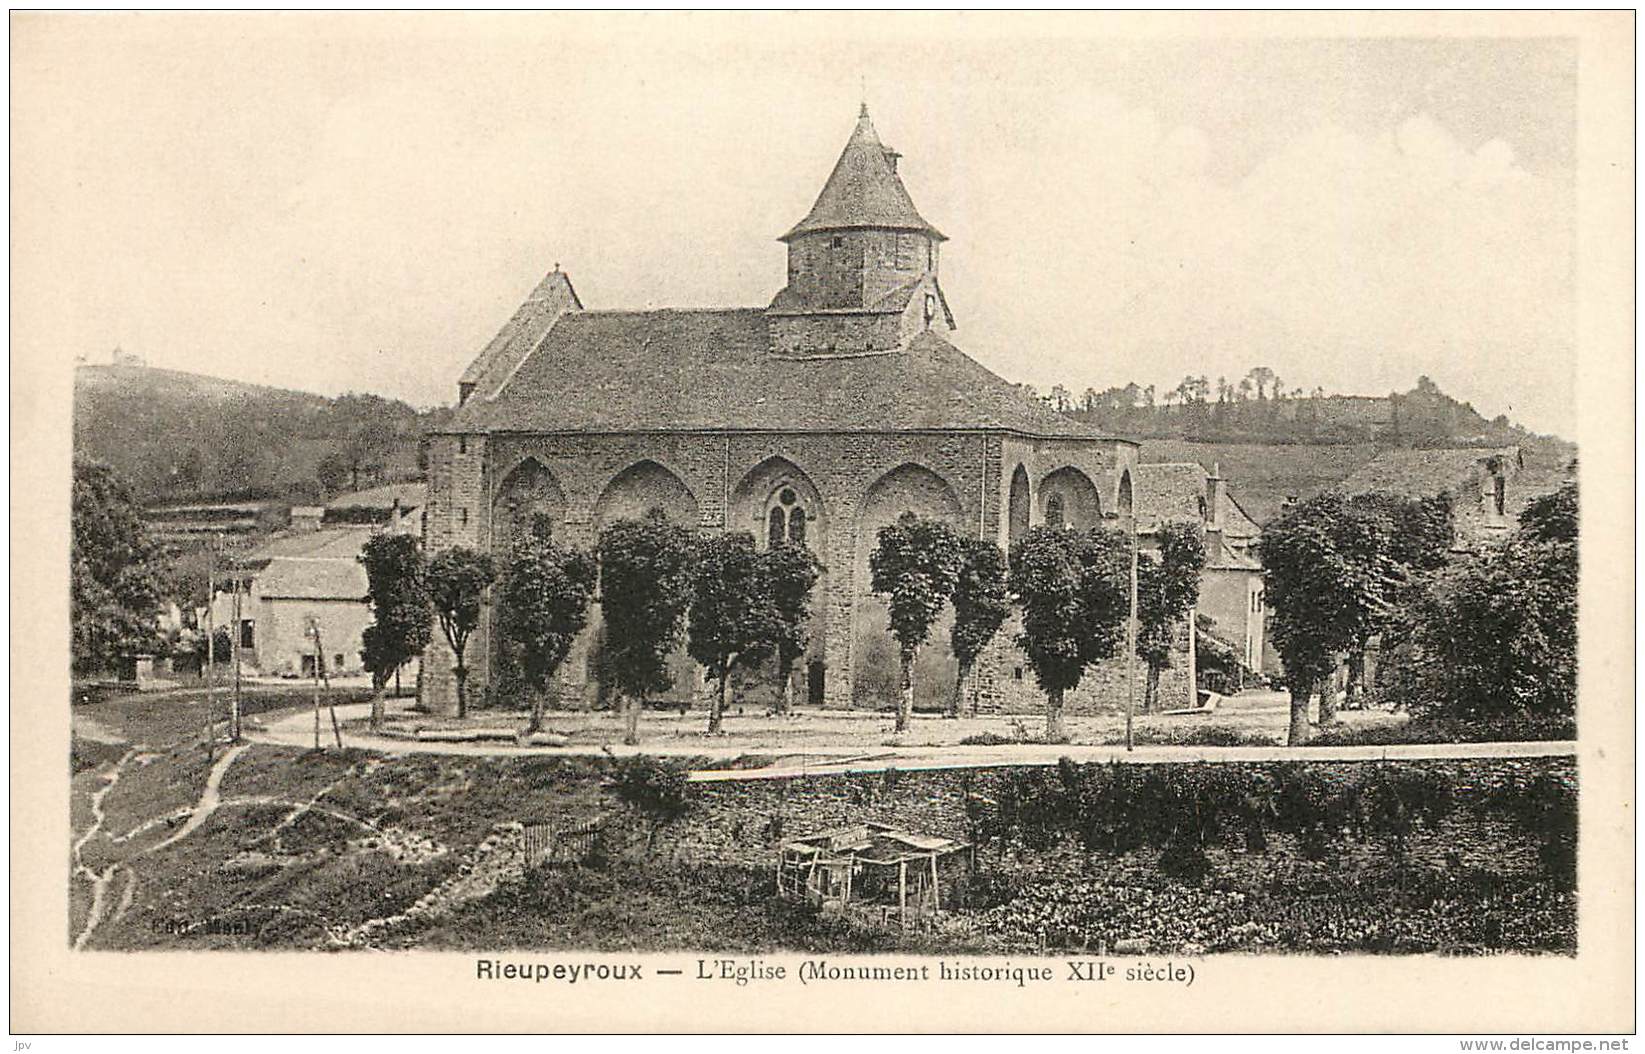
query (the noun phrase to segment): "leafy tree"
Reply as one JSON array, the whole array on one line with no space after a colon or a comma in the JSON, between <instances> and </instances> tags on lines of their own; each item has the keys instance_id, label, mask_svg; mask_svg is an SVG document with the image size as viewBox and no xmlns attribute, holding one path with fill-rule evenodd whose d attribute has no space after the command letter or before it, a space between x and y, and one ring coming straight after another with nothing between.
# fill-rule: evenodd
<instances>
[{"instance_id":1,"label":"leafy tree","mask_svg":"<svg viewBox=\"0 0 1645 1054\"><path fill-rule=\"evenodd\" d=\"M478 624L485 593L496 578L495 566L489 555L462 546L439 551L429 562L426 574L426 584L431 603L455 658L454 672L457 686L458 717L465 717L467 712L466 682L468 671L465 660L466 643Z\"/></svg>"},{"instance_id":2,"label":"leafy tree","mask_svg":"<svg viewBox=\"0 0 1645 1054\"><path fill-rule=\"evenodd\" d=\"M673 683L667 668L667 656L679 642L682 626L692 596L696 535L688 529L670 524L659 510L654 510L642 520L618 520L602 531L598 543L601 603L604 620L603 667L625 708L625 744L638 744L638 714L645 695L667 689Z\"/></svg>"},{"instance_id":3,"label":"leafy tree","mask_svg":"<svg viewBox=\"0 0 1645 1054\"><path fill-rule=\"evenodd\" d=\"M1398 625L1401 613L1417 600L1427 575L1446 566L1454 539L1454 517L1450 498L1444 495L1415 499L1387 492L1376 491L1355 495L1349 499L1350 513L1363 517L1371 543L1359 556L1373 574L1379 565L1383 577L1368 583L1369 594L1361 600L1365 608L1351 635L1346 654L1347 667L1346 706L1356 706L1364 689L1365 656L1373 636L1384 636L1384 643L1389 644L1388 633Z\"/></svg>"},{"instance_id":4,"label":"leafy tree","mask_svg":"<svg viewBox=\"0 0 1645 1054\"><path fill-rule=\"evenodd\" d=\"M1022 612L1023 632L1016 638L1047 697L1047 738L1064 739L1063 694L1077 686L1087 666L1113 655L1124 640L1124 625L1129 613L1129 542L1120 531L1098 529L1082 532L1035 527L1011 547L1009 586Z\"/></svg>"},{"instance_id":5,"label":"leafy tree","mask_svg":"<svg viewBox=\"0 0 1645 1054\"><path fill-rule=\"evenodd\" d=\"M74 459L71 525L71 654L74 670L81 673L109 669L125 653L157 650L162 643L155 621L161 593L155 569L158 553L146 533L139 507L128 484L104 464L84 458Z\"/></svg>"},{"instance_id":6,"label":"leafy tree","mask_svg":"<svg viewBox=\"0 0 1645 1054\"><path fill-rule=\"evenodd\" d=\"M662 827L681 818L689 812L692 805L691 789L682 766L664 762L643 754L618 761L610 786L617 797L649 822L646 850L649 854Z\"/></svg>"},{"instance_id":7,"label":"leafy tree","mask_svg":"<svg viewBox=\"0 0 1645 1054\"><path fill-rule=\"evenodd\" d=\"M689 614L688 651L716 683L716 692L710 704L708 731L712 734L721 730L729 677L734 667L758 663L775 650L779 623L766 572L765 562L749 532L729 532L700 543Z\"/></svg>"},{"instance_id":8,"label":"leafy tree","mask_svg":"<svg viewBox=\"0 0 1645 1054\"><path fill-rule=\"evenodd\" d=\"M780 691L776 706L777 713L787 713L791 708L793 665L804 655L809 643L807 630L812 592L824 568L804 545L780 544L769 548L764 555L768 585L776 616L776 654Z\"/></svg>"},{"instance_id":9,"label":"leafy tree","mask_svg":"<svg viewBox=\"0 0 1645 1054\"><path fill-rule=\"evenodd\" d=\"M950 643L958 668L950 713L957 717L961 712L963 687L982 651L993 638L1010 613L1010 597L1007 582L1007 558L996 543L986 539L967 539L963 545L962 560L952 597L955 614ZM974 715L977 709L977 701L974 694L968 711Z\"/></svg>"},{"instance_id":10,"label":"leafy tree","mask_svg":"<svg viewBox=\"0 0 1645 1054\"><path fill-rule=\"evenodd\" d=\"M888 596L890 629L900 648L900 689L895 728L899 732L906 730L911 719L914 693L914 665L920 649L954 589L962 561L963 542L959 535L945 524L906 515L898 522L880 528L876 547L870 555L871 585L873 592Z\"/></svg>"},{"instance_id":11,"label":"leafy tree","mask_svg":"<svg viewBox=\"0 0 1645 1054\"><path fill-rule=\"evenodd\" d=\"M1415 712L1470 718L1506 716L1569 716L1575 709L1578 593L1577 485L1573 482L1526 507L1517 530L1505 543L1437 581L1413 617L1406 657L1411 669L1398 686L1406 704Z\"/></svg>"},{"instance_id":12,"label":"leafy tree","mask_svg":"<svg viewBox=\"0 0 1645 1054\"><path fill-rule=\"evenodd\" d=\"M1266 595L1272 614L1272 640L1282 659L1292 699L1288 744L1298 746L1308 739L1307 703L1316 685L1321 692L1320 722L1330 721L1330 678L1339 653L1347 649L1385 614L1390 581L1396 581L1387 549L1388 527L1380 516L1356 512L1342 494L1326 493L1296 505L1265 528L1259 544Z\"/></svg>"},{"instance_id":13,"label":"leafy tree","mask_svg":"<svg viewBox=\"0 0 1645 1054\"><path fill-rule=\"evenodd\" d=\"M426 580L426 563L419 541L410 535L374 534L363 546L359 561L365 566L368 581L367 600L374 618L362 634L364 666L372 673L375 691L372 699L371 728L380 730L383 718L383 699L389 680L408 662L423 652L432 637L432 616Z\"/></svg>"},{"instance_id":14,"label":"leafy tree","mask_svg":"<svg viewBox=\"0 0 1645 1054\"><path fill-rule=\"evenodd\" d=\"M597 579L597 567L591 555L553 544L545 518L540 517L522 538L503 573L500 594L500 632L513 649L524 681L532 695L532 713L527 732L538 732L542 729L545 697L550 684L588 620L588 612Z\"/></svg>"},{"instance_id":15,"label":"leafy tree","mask_svg":"<svg viewBox=\"0 0 1645 1054\"><path fill-rule=\"evenodd\" d=\"M1205 544L1197 527L1186 523L1172 523L1159 528L1159 553L1138 553L1138 630L1136 650L1148 667L1143 710L1150 711L1156 705L1161 672L1170 666L1176 629L1198 603L1201 576L1206 560Z\"/></svg>"}]
</instances>

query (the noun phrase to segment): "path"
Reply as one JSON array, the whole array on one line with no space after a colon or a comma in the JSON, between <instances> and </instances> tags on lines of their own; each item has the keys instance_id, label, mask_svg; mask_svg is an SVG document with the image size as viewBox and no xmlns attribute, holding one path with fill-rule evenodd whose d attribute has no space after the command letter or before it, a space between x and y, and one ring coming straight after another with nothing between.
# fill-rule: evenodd
<instances>
[{"instance_id":1,"label":"path","mask_svg":"<svg viewBox=\"0 0 1645 1054\"><path fill-rule=\"evenodd\" d=\"M870 772L1056 764L1063 756L1079 762L1169 763L1196 762L1350 761L1574 756L1577 744L1567 741L1303 747L1265 746L1141 746L1130 752L1119 746L1014 744L987 746L915 746L866 748L861 744L806 746L803 751L779 746L716 746L699 742L643 744L637 747L578 744L565 747L522 747L511 744L422 742L351 732L344 737L348 746L389 754L443 754L505 757L531 755L588 756L628 756L638 754L728 760L751 754L775 755L778 763L766 768L693 771L688 778L697 782L772 779L836 772ZM264 728L246 730L248 740L304 748L312 746L312 711L304 710L270 716ZM338 706L339 721L368 717L369 704Z\"/></svg>"},{"instance_id":2,"label":"path","mask_svg":"<svg viewBox=\"0 0 1645 1054\"><path fill-rule=\"evenodd\" d=\"M70 848L74 874L87 879L92 883L92 900L84 927L73 943L73 949L82 949L100 922L106 910L106 891L118 870L118 865L111 865L99 873L83 863L82 854L84 847L101 829L105 818L102 808L102 801L119 781L125 766L137 752L129 749L104 776L104 786L91 794L89 800L92 822Z\"/></svg>"},{"instance_id":3,"label":"path","mask_svg":"<svg viewBox=\"0 0 1645 1054\"><path fill-rule=\"evenodd\" d=\"M182 827L169 837L145 851L152 852L162 849L184 838L200 827L216 810L221 803L220 788L222 780L228 769L249 746L245 743L228 749L217 761L209 774L201 797L195 805L189 818Z\"/></svg>"}]
</instances>

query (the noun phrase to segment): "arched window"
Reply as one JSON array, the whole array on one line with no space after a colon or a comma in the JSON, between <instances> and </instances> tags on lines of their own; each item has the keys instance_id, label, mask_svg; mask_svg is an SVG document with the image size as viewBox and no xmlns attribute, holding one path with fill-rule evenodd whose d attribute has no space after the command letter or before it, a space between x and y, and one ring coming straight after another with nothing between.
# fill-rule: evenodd
<instances>
[{"instance_id":1,"label":"arched window","mask_svg":"<svg viewBox=\"0 0 1645 1054\"><path fill-rule=\"evenodd\" d=\"M1494 499L1495 511L1498 516L1505 515L1506 478L1498 474L1494 479Z\"/></svg>"},{"instance_id":2,"label":"arched window","mask_svg":"<svg viewBox=\"0 0 1645 1054\"><path fill-rule=\"evenodd\" d=\"M771 547L786 543L805 545L807 536L808 514L798 495L795 487L786 482L778 485L769 501L769 510L767 514L767 544Z\"/></svg>"},{"instance_id":3,"label":"arched window","mask_svg":"<svg viewBox=\"0 0 1645 1054\"><path fill-rule=\"evenodd\" d=\"M1053 494L1046 501L1046 526L1059 530L1065 527L1064 503L1061 496Z\"/></svg>"}]
</instances>

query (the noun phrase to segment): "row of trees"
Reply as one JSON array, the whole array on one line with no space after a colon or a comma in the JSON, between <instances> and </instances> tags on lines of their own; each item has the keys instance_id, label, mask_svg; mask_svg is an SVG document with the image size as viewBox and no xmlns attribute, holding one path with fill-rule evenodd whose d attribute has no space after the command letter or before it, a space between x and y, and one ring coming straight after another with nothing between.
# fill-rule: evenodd
<instances>
[{"instance_id":1,"label":"row of trees","mask_svg":"<svg viewBox=\"0 0 1645 1054\"><path fill-rule=\"evenodd\" d=\"M803 545L780 545L761 551L746 531L703 538L654 514L644 519L618 521L601 532L593 555L554 544L547 520L536 521L500 568L485 554L458 547L442 551L425 564L414 540L393 536L374 537L364 555L375 622L365 635L366 664L382 687L392 672L427 645L435 621L454 652L459 715L467 714L467 644L480 619L487 589L498 588L500 638L533 700L532 732L541 728L547 690L585 625L597 596L605 626L602 671L625 711L625 742L637 742L640 701L672 686L667 658L682 642L713 683L707 730L720 731L732 674L774 660L781 712L790 707L791 673L806 650L811 594L823 568ZM912 720L915 663L946 606L955 610L950 645L959 667L951 713L961 712L963 687L980 655L1016 608L1024 626L1017 639L1047 696L1047 737L1063 738L1062 697L1078 686L1087 667L1121 650L1129 607L1130 538L1121 531L1033 529L1006 554L991 541L965 538L942 523L908 516L881 529L870 557L871 589L887 598L890 629L899 646L900 682L895 728L903 732ZM1150 705L1173 650L1176 628L1196 603L1205 553L1197 530L1179 524L1162 530L1159 552L1138 554L1138 654L1147 662Z\"/></svg>"},{"instance_id":2,"label":"row of trees","mask_svg":"<svg viewBox=\"0 0 1645 1054\"><path fill-rule=\"evenodd\" d=\"M891 631L900 646L900 684L897 730L905 730L912 713L914 664L946 602L954 605L951 647L959 667L953 709L959 711L959 696L977 658L1016 607L1023 627L1015 638L1046 697L1046 738L1064 739L1063 701L1066 693L1077 688L1089 666L1122 651L1130 608L1131 537L1121 531L1101 528L1079 531L1037 526L1011 547L1008 557L991 541L963 538L941 523L909 518L881 529L870 562L873 590L888 597ZM1160 531L1158 553L1138 553L1138 655L1148 663L1148 703L1155 699L1161 672L1169 666L1177 628L1196 604L1206 551L1197 530L1188 524L1170 525Z\"/></svg>"},{"instance_id":3,"label":"row of trees","mask_svg":"<svg viewBox=\"0 0 1645 1054\"><path fill-rule=\"evenodd\" d=\"M1503 545L1461 563L1452 561L1453 513L1447 497L1411 499L1381 492L1348 497L1331 492L1295 505L1265 528L1259 546L1272 621L1271 632L1292 698L1289 743L1300 744L1309 738L1308 703L1318 693L1320 725L1335 721L1335 672L1345 664L1350 705L1365 689L1366 654L1373 642L1379 643L1394 702L1417 713L1459 716L1568 716L1574 709L1577 569L1577 489L1574 482L1526 507L1514 536Z\"/></svg>"}]
</instances>

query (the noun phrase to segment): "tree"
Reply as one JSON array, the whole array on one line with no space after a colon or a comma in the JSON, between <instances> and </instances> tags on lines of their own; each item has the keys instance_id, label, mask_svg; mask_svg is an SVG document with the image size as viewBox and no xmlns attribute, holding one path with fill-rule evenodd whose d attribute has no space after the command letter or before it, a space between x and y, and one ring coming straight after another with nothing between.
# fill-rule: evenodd
<instances>
[{"instance_id":1,"label":"tree","mask_svg":"<svg viewBox=\"0 0 1645 1054\"><path fill-rule=\"evenodd\" d=\"M378 731L383 722L383 698L389 681L408 661L423 653L432 636L432 616L426 580L426 562L417 538L407 535L376 534L364 544L359 560L366 569L368 586L366 598L374 619L362 634L364 666L372 673L375 691L372 699L371 728Z\"/></svg>"},{"instance_id":2,"label":"tree","mask_svg":"<svg viewBox=\"0 0 1645 1054\"><path fill-rule=\"evenodd\" d=\"M494 564L489 555L462 547L454 547L437 553L429 562L426 574L426 584L431 603L455 658L454 673L456 680L459 718L467 716L466 682L468 671L465 660L466 643L478 623L485 592L496 578Z\"/></svg>"},{"instance_id":3,"label":"tree","mask_svg":"<svg viewBox=\"0 0 1645 1054\"><path fill-rule=\"evenodd\" d=\"M1577 483L1570 482L1554 493L1533 501L1521 515L1519 528L1506 542L1447 574L1438 576L1412 616L1404 656L1409 667L1400 677L1401 700L1415 712L1467 718L1500 717L1569 717L1575 710L1578 571Z\"/></svg>"},{"instance_id":4,"label":"tree","mask_svg":"<svg viewBox=\"0 0 1645 1054\"><path fill-rule=\"evenodd\" d=\"M522 678L533 698L528 734L542 730L545 699L550 683L567 656L578 634L586 625L597 576L595 561L588 554L553 544L545 518L539 517L521 539L504 570L500 595L500 632L514 652Z\"/></svg>"},{"instance_id":5,"label":"tree","mask_svg":"<svg viewBox=\"0 0 1645 1054\"><path fill-rule=\"evenodd\" d=\"M1101 529L1079 532L1040 527L1033 528L1011 548L1009 586L1022 612L1023 632L1016 638L1047 697L1047 739L1064 740L1063 693L1078 686L1086 666L1115 654L1124 640L1124 625L1129 613L1129 542L1121 532Z\"/></svg>"},{"instance_id":6,"label":"tree","mask_svg":"<svg viewBox=\"0 0 1645 1054\"><path fill-rule=\"evenodd\" d=\"M970 539L964 542L961 565L952 596L955 615L950 644L958 669L950 711L952 716L960 716L963 687L982 651L993 638L1010 613L1010 597L1007 584L1007 559L998 545L988 539ZM977 708L977 700L974 693L968 713L975 715Z\"/></svg>"},{"instance_id":7,"label":"tree","mask_svg":"<svg viewBox=\"0 0 1645 1054\"><path fill-rule=\"evenodd\" d=\"M776 706L777 713L788 713L791 708L793 666L805 652L809 644L807 625L810 614L811 595L823 569L809 549L800 544L778 544L765 551L766 577L776 616L776 654L780 691Z\"/></svg>"},{"instance_id":8,"label":"tree","mask_svg":"<svg viewBox=\"0 0 1645 1054\"><path fill-rule=\"evenodd\" d=\"M913 671L920 647L926 642L932 627L952 593L960 570L963 542L959 535L943 523L905 515L901 521L880 528L876 547L870 555L871 585L873 592L888 596L890 629L899 646L900 668L896 732L906 731L911 718L914 694Z\"/></svg>"},{"instance_id":9,"label":"tree","mask_svg":"<svg viewBox=\"0 0 1645 1054\"><path fill-rule=\"evenodd\" d=\"M1259 366L1251 369L1246 376L1255 386L1257 399L1261 401L1267 398L1267 386L1273 381L1275 376L1273 370L1264 366Z\"/></svg>"},{"instance_id":10,"label":"tree","mask_svg":"<svg viewBox=\"0 0 1645 1054\"><path fill-rule=\"evenodd\" d=\"M1291 507L1277 520L1266 526L1259 544L1267 600L1272 611L1272 639L1282 659L1292 699L1288 744L1300 745L1308 739L1307 704L1316 685L1321 693L1320 722L1330 722L1333 687L1328 683L1337 663L1337 654L1350 648L1386 612L1390 585L1396 578L1386 542L1389 527L1377 516L1355 511L1343 495L1328 492Z\"/></svg>"},{"instance_id":11,"label":"tree","mask_svg":"<svg viewBox=\"0 0 1645 1054\"><path fill-rule=\"evenodd\" d=\"M1365 657L1371 641L1397 624L1400 613L1416 601L1428 574L1446 566L1454 539L1454 518L1450 498L1443 495L1414 499L1388 492L1372 491L1349 498L1349 512L1365 518L1367 530L1360 535L1365 543L1357 556L1364 564L1367 579L1346 653L1348 672L1344 704L1351 708L1359 706L1364 689Z\"/></svg>"},{"instance_id":12,"label":"tree","mask_svg":"<svg viewBox=\"0 0 1645 1054\"><path fill-rule=\"evenodd\" d=\"M669 523L660 511L653 509L645 518L618 520L601 532L598 542L600 593L605 633L601 664L625 711L625 744L637 745L639 711L645 697L673 685L667 667L668 654L677 646L692 594L696 538L693 531Z\"/></svg>"},{"instance_id":13,"label":"tree","mask_svg":"<svg viewBox=\"0 0 1645 1054\"><path fill-rule=\"evenodd\" d=\"M1138 608L1139 630L1136 644L1137 654L1148 665L1143 709L1150 712L1156 705L1161 674L1170 664L1177 628L1198 603L1201 576L1206 558L1204 543L1197 526L1186 523L1171 523L1161 527L1158 534L1159 554L1141 553L1138 558Z\"/></svg>"},{"instance_id":14,"label":"tree","mask_svg":"<svg viewBox=\"0 0 1645 1054\"><path fill-rule=\"evenodd\" d=\"M162 644L155 620L159 608L160 590L156 569L158 553L146 533L139 506L128 484L104 464L84 458L74 459L71 524L71 656L74 670L83 673L110 669L123 654L157 650Z\"/></svg>"},{"instance_id":15,"label":"tree","mask_svg":"<svg viewBox=\"0 0 1645 1054\"><path fill-rule=\"evenodd\" d=\"M775 650L779 625L774 600L767 578L765 562L749 532L730 532L707 539L699 547L689 614L688 651L716 683L716 691L710 705L708 733L720 733L730 674L736 666L758 663Z\"/></svg>"}]
</instances>

